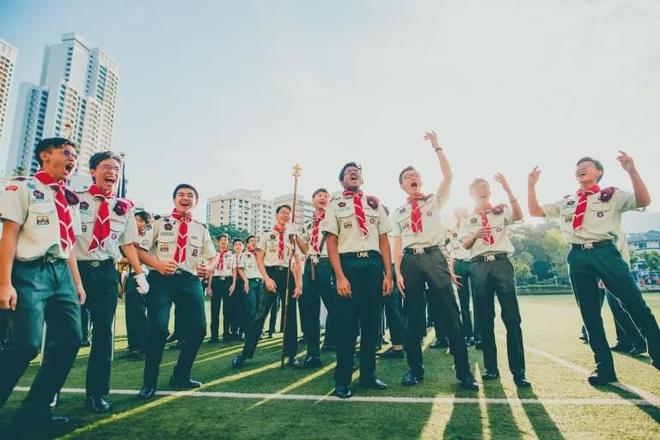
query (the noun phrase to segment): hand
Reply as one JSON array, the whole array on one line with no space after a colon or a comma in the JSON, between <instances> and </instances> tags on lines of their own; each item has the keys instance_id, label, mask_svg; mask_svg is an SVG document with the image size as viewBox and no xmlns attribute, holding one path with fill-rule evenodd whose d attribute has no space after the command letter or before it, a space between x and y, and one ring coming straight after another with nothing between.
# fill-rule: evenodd
<instances>
[{"instance_id":1,"label":"hand","mask_svg":"<svg viewBox=\"0 0 660 440\"><path fill-rule=\"evenodd\" d=\"M458 287L462 287L462 283L459 281L463 278L453 273L455 272L451 272L451 277L453 284L454 284Z\"/></svg>"},{"instance_id":2,"label":"hand","mask_svg":"<svg viewBox=\"0 0 660 440\"><path fill-rule=\"evenodd\" d=\"M397 274L396 278L397 286L400 292L402 297L405 297L405 283L404 278L401 274Z\"/></svg>"},{"instance_id":3,"label":"hand","mask_svg":"<svg viewBox=\"0 0 660 440\"><path fill-rule=\"evenodd\" d=\"M489 236L490 235L492 235L492 231L490 226L485 226L487 227L483 227L477 231L474 235L475 240L476 239L483 239Z\"/></svg>"},{"instance_id":4,"label":"hand","mask_svg":"<svg viewBox=\"0 0 660 440\"><path fill-rule=\"evenodd\" d=\"M436 149L440 148L438 141L436 132L435 131L431 131L429 132L425 132L424 139L430 141L433 148Z\"/></svg>"},{"instance_id":5,"label":"hand","mask_svg":"<svg viewBox=\"0 0 660 440\"><path fill-rule=\"evenodd\" d=\"M233 295L234 292L236 287L235 283L232 283L229 288L228 291L228 292L230 296Z\"/></svg>"},{"instance_id":6,"label":"hand","mask_svg":"<svg viewBox=\"0 0 660 440\"><path fill-rule=\"evenodd\" d=\"M337 291L340 297L351 298L351 288L350 284L348 280L345 276L341 276L343 277L337 279Z\"/></svg>"},{"instance_id":7,"label":"hand","mask_svg":"<svg viewBox=\"0 0 660 440\"><path fill-rule=\"evenodd\" d=\"M171 275L175 273L177 267L175 263L171 261L160 261L156 268L155 269L160 273L163 275Z\"/></svg>"},{"instance_id":8,"label":"hand","mask_svg":"<svg viewBox=\"0 0 660 440\"><path fill-rule=\"evenodd\" d=\"M535 166L529 174L528 177L528 186L532 187L536 185L538 183L541 171L540 170L538 166Z\"/></svg>"},{"instance_id":9,"label":"hand","mask_svg":"<svg viewBox=\"0 0 660 440\"><path fill-rule=\"evenodd\" d=\"M206 278L208 275L208 271L205 264L202 263L197 266L196 269L197 276L201 278Z\"/></svg>"},{"instance_id":10,"label":"hand","mask_svg":"<svg viewBox=\"0 0 660 440\"><path fill-rule=\"evenodd\" d=\"M294 291L292 297L294 299L298 299L302 294L302 284L300 284L295 286Z\"/></svg>"},{"instance_id":11,"label":"hand","mask_svg":"<svg viewBox=\"0 0 660 440\"><path fill-rule=\"evenodd\" d=\"M393 287L393 283L392 276L390 275L386 275L383 280L382 287L383 296L390 296L392 293Z\"/></svg>"},{"instance_id":12,"label":"hand","mask_svg":"<svg viewBox=\"0 0 660 440\"><path fill-rule=\"evenodd\" d=\"M135 275L135 279L137 286L136 291L141 294L146 294L149 292L150 286L144 273L140 273L140 274Z\"/></svg>"},{"instance_id":13,"label":"hand","mask_svg":"<svg viewBox=\"0 0 660 440\"><path fill-rule=\"evenodd\" d=\"M246 280L244 283L244 289L243 289L245 294L249 294L250 287L249 282L249 280Z\"/></svg>"},{"instance_id":14,"label":"hand","mask_svg":"<svg viewBox=\"0 0 660 440\"><path fill-rule=\"evenodd\" d=\"M502 187L504 191L508 193L512 191L505 177L502 173L498 172L494 175L494 180L499 183Z\"/></svg>"},{"instance_id":15,"label":"hand","mask_svg":"<svg viewBox=\"0 0 660 440\"><path fill-rule=\"evenodd\" d=\"M633 158L623 151L619 150L619 154L616 159L618 160L624 170L630 174L631 173L635 172L636 170L635 164Z\"/></svg>"},{"instance_id":16,"label":"hand","mask_svg":"<svg viewBox=\"0 0 660 440\"><path fill-rule=\"evenodd\" d=\"M207 298L212 298L213 296L213 292L211 287L210 284L207 288L205 293Z\"/></svg>"},{"instance_id":17,"label":"hand","mask_svg":"<svg viewBox=\"0 0 660 440\"><path fill-rule=\"evenodd\" d=\"M75 287L79 298L80 305L84 305L86 300L86 293L82 283L78 283Z\"/></svg>"},{"instance_id":18,"label":"hand","mask_svg":"<svg viewBox=\"0 0 660 440\"><path fill-rule=\"evenodd\" d=\"M272 278L269 277L264 280L264 283L267 291L271 293L276 293L277 286L275 282Z\"/></svg>"},{"instance_id":19,"label":"hand","mask_svg":"<svg viewBox=\"0 0 660 440\"><path fill-rule=\"evenodd\" d=\"M0 310L9 310L13 311L16 309L17 299L17 295L16 291L12 285L10 284L6 285L0 286Z\"/></svg>"}]
</instances>

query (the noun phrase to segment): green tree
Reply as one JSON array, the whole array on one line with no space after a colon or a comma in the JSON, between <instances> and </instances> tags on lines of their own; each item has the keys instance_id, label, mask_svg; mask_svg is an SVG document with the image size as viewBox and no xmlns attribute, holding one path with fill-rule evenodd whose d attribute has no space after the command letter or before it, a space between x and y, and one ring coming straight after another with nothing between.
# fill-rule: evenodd
<instances>
[{"instance_id":1,"label":"green tree","mask_svg":"<svg viewBox=\"0 0 660 440\"><path fill-rule=\"evenodd\" d=\"M646 261L649 271L656 271L660 270L660 253L656 251L652 251L648 252L640 253L641 258L642 258Z\"/></svg>"},{"instance_id":2,"label":"green tree","mask_svg":"<svg viewBox=\"0 0 660 440\"><path fill-rule=\"evenodd\" d=\"M227 234L230 238L230 240L236 239L240 239L244 240L250 235L247 230L238 228L232 224L219 226L215 225L209 225L209 232L211 236L215 241L218 236L223 234Z\"/></svg>"}]
</instances>

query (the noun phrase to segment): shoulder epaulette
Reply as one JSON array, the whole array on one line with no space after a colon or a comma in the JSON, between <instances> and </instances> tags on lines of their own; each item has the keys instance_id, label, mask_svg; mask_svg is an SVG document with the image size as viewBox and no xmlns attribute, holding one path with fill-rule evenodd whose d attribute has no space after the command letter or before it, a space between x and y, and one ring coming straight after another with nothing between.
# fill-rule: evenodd
<instances>
[{"instance_id":1,"label":"shoulder epaulette","mask_svg":"<svg viewBox=\"0 0 660 440\"><path fill-rule=\"evenodd\" d=\"M617 189L616 187L609 187L602 189L600 192L599 200L603 202L608 202L613 196Z\"/></svg>"},{"instance_id":2,"label":"shoulder epaulette","mask_svg":"<svg viewBox=\"0 0 660 440\"><path fill-rule=\"evenodd\" d=\"M367 203L372 209L378 209L380 202L378 198L374 196L368 196L366 197Z\"/></svg>"}]
</instances>

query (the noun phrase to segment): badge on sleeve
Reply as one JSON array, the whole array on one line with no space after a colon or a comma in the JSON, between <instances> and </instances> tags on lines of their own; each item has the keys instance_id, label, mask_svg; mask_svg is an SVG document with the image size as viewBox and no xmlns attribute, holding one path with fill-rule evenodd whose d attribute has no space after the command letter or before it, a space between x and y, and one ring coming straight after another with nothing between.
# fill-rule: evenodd
<instances>
[{"instance_id":1,"label":"badge on sleeve","mask_svg":"<svg viewBox=\"0 0 660 440\"><path fill-rule=\"evenodd\" d=\"M43 200L44 198L44 193L38 190L34 190L33 193L34 198L38 200Z\"/></svg>"},{"instance_id":2,"label":"badge on sleeve","mask_svg":"<svg viewBox=\"0 0 660 440\"><path fill-rule=\"evenodd\" d=\"M20 188L16 185L9 185L5 187L5 191L16 191Z\"/></svg>"},{"instance_id":3,"label":"badge on sleeve","mask_svg":"<svg viewBox=\"0 0 660 440\"><path fill-rule=\"evenodd\" d=\"M195 248L196 249L193 249L191 254L193 257L197 257L198 256L198 252L199 250Z\"/></svg>"},{"instance_id":4,"label":"badge on sleeve","mask_svg":"<svg viewBox=\"0 0 660 440\"><path fill-rule=\"evenodd\" d=\"M90 206L88 202L84 201L81 201L80 204L80 210L83 211L88 211Z\"/></svg>"},{"instance_id":5,"label":"badge on sleeve","mask_svg":"<svg viewBox=\"0 0 660 440\"><path fill-rule=\"evenodd\" d=\"M342 208L346 206L346 203L344 202L339 202L338 205L338 207Z\"/></svg>"},{"instance_id":6,"label":"badge on sleeve","mask_svg":"<svg viewBox=\"0 0 660 440\"><path fill-rule=\"evenodd\" d=\"M170 223L165 223L164 225L164 229L168 231L171 231L173 229L173 225Z\"/></svg>"}]
</instances>

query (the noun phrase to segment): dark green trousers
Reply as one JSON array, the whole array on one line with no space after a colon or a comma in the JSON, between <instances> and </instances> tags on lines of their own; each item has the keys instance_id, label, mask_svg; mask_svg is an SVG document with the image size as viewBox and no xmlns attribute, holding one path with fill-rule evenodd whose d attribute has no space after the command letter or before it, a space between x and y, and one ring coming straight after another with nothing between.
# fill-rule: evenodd
<instances>
[{"instance_id":1,"label":"dark green trousers","mask_svg":"<svg viewBox=\"0 0 660 440\"><path fill-rule=\"evenodd\" d=\"M145 353L144 386L156 388L164 346L167 338L171 306L175 305L181 326L176 329L181 340L185 341L181 349L173 374L175 378L184 380L190 378L191 369L199 348L204 338L206 329L204 293L200 280L195 276L186 272L166 276L152 270L148 276L150 290L147 296L147 303L149 319L149 329Z\"/></svg>"},{"instance_id":2,"label":"dark green trousers","mask_svg":"<svg viewBox=\"0 0 660 440\"><path fill-rule=\"evenodd\" d=\"M405 348L409 367L414 374L420 376L424 373L421 342L426 333L425 307L426 303L424 294L425 284L429 287L427 298L429 302L437 312L444 328L447 330L451 353L454 357L456 376L461 379L470 375L467 349L462 333L460 315L454 292L447 262L441 251L438 247L436 251L422 254L404 254L401 263L401 270L405 284L404 310L405 334Z\"/></svg>"},{"instance_id":3,"label":"dark green trousers","mask_svg":"<svg viewBox=\"0 0 660 440\"><path fill-rule=\"evenodd\" d=\"M223 320L223 336L228 336L230 332L230 325L235 318L235 314L230 303L229 288L232 282L232 276L223 277L214 276L212 280L211 314L210 335L211 340L218 340L220 320L220 312L222 306ZM224 301L224 307L221 305Z\"/></svg>"},{"instance_id":4,"label":"dark green trousers","mask_svg":"<svg viewBox=\"0 0 660 440\"><path fill-rule=\"evenodd\" d=\"M643 299L640 291L633 279L627 264L614 244L587 250L574 246L568 254L569 273L573 289L589 338L589 343L594 355L597 370L605 374L614 374L614 366L611 351L607 342L600 310L601 304L601 297L599 293L598 280L602 279L608 291L619 300L641 333L646 339L649 354L654 363L660 364L660 334L657 322L652 312Z\"/></svg>"},{"instance_id":5,"label":"dark green trousers","mask_svg":"<svg viewBox=\"0 0 660 440\"><path fill-rule=\"evenodd\" d=\"M113 330L113 324L118 298L118 290L119 276L114 261L109 259L102 262L89 262L79 261L78 266L87 297L85 305L89 312L92 328L91 351L88 359L86 375L86 392L88 396L103 396L109 392L109 386L112 358Z\"/></svg>"},{"instance_id":6,"label":"dark green trousers","mask_svg":"<svg viewBox=\"0 0 660 440\"><path fill-rule=\"evenodd\" d=\"M509 368L514 377L525 377L525 361L521 323L521 319L515 285L514 269L508 257L504 256L492 262L478 261L472 263L473 273L475 306L479 320L482 337L482 345L485 369L492 371L498 371L497 360L497 350L494 331L495 307L494 301L497 296L501 309L501 317L506 329L507 351Z\"/></svg>"},{"instance_id":7,"label":"dark green trousers","mask_svg":"<svg viewBox=\"0 0 660 440\"><path fill-rule=\"evenodd\" d=\"M327 309L325 342L330 345L335 344L336 320L335 314L336 292L333 277L333 271L328 258L323 258L312 268L313 263L309 260L306 262L303 283L303 294L300 299L301 311L301 316L307 348L307 356L320 357L320 311L321 300Z\"/></svg>"},{"instance_id":8,"label":"dark green trousers","mask_svg":"<svg viewBox=\"0 0 660 440\"><path fill-rule=\"evenodd\" d=\"M456 259L454 262L454 270L456 275L460 277L461 286L458 287L458 295L460 307L463 331L463 335L467 338L472 337L479 341L481 340L480 332L478 328L478 318L476 314L471 312L470 302L473 301L472 282L472 266L470 261Z\"/></svg>"},{"instance_id":9,"label":"dark green trousers","mask_svg":"<svg viewBox=\"0 0 660 440\"><path fill-rule=\"evenodd\" d=\"M336 385L350 385L357 337L359 329L360 337L360 381L371 381L375 376L375 357L377 340L379 333L382 287L384 270L381 256L376 252L370 252L368 257L358 257L352 254L340 254L342 269L351 286L352 295L348 298L337 295L336 311L337 321L337 365L335 369L334 377Z\"/></svg>"},{"instance_id":10,"label":"dark green trousers","mask_svg":"<svg viewBox=\"0 0 660 440\"><path fill-rule=\"evenodd\" d=\"M125 304L126 325L128 344L128 349L133 351L144 352L146 344L148 329L147 300L147 295L141 294L137 291L137 285L132 274L130 274L126 282L126 290L124 298Z\"/></svg>"},{"instance_id":11,"label":"dark green trousers","mask_svg":"<svg viewBox=\"0 0 660 440\"><path fill-rule=\"evenodd\" d=\"M9 314L14 333L12 342L0 355L0 407L2 407L32 359L36 357L41 347L45 322L47 326L48 338L43 361L32 384L30 391L16 414L16 418L25 418L37 423L50 412L49 403L63 385L73 364L81 343L80 304L69 268L66 260L59 259L41 260L27 263L15 261L12 273L12 282L17 292L17 309Z\"/></svg>"}]
</instances>

